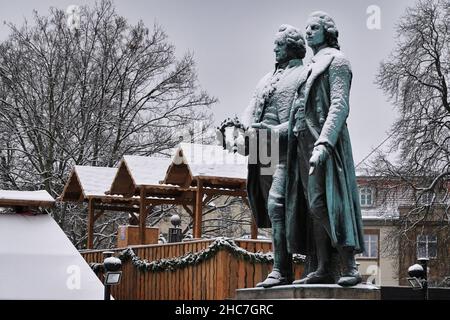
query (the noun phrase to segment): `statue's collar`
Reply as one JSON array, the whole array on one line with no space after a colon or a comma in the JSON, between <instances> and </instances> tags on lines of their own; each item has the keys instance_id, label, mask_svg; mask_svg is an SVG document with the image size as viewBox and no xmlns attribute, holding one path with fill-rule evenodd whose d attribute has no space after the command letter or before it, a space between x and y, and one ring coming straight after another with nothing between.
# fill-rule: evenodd
<instances>
[{"instance_id":1,"label":"statue's collar","mask_svg":"<svg viewBox=\"0 0 450 320\"><path fill-rule=\"evenodd\" d=\"M301 65L303 64L302 59L293 59L289 61L287 68L289 68Z\"/></svg>"},{"instance_id":2,"label":"statue's collar","mask_svg":"<svg viewBox=\"0 0 450 320\"><path fill-rule=\"evenodd\" d=\"M323 56L328 55L333 55L336 53L337 49L330 47L326 47L322 49L313 56L311 60L313 61L311 62L316 62L322 58Z\"/></svg>"},{"instance_id":3,"label":"statue's collar","mask_svg":"<svg viewBox=\"0 0 450 320\"><path fill-rule=\"evenodd\" d=\"M302 65L302 59L293 59L288 62L281 65L278 63L275 64L275 70L282 69L288 69L297 66Z\"/></svg>"}]
</instances>

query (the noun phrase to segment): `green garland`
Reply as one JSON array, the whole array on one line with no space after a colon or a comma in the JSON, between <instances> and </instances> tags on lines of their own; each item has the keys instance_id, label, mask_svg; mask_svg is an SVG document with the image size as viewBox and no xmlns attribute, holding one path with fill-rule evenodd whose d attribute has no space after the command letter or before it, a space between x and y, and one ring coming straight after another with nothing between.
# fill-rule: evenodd
<instances>
[{"instance_id":1,"label":"green garland","mask_svg":"<svg viewBox=\"0 0 450 320\"><path fill-rule=\"evenodd\" d=\"M195 253L189 252L182 256L169 259L162 259L149 262L138 257L132 249L128 248L121 252L118 257L123 262L131 260L132 264L141 271L145 272L149 271L154 272L166 271L167 270L173 271L191 266L197 265L215 256L219 251L224 249L237 258L252 263L273 263L273 255L271 252L267 253L255 252L257 253L250 252L238 246L232 239L221 237L216 239L207 248ZM295 254L293 257L293 262L297 264L305 263L305 256ZM102 264L96 263L91 263L91 268L96 272L102 271Z\"/></svg>"}]
</instances>

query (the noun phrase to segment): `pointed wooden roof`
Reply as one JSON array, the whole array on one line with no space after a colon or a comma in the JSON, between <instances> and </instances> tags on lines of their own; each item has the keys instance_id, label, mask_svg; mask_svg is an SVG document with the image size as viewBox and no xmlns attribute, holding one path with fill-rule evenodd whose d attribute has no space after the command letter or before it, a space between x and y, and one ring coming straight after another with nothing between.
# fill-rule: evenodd
<instances>
[{"instance_id":1,"label":"pointed wooden roof","mask_svg":"<svg viewBox=\"0 0 450 320\"><path fill-rule=\"evenodd\" d=\"M90 197L102 197L106 196L105 192L109 189L116 173L117 168L85 166L74 166L71 172L61 195L59 199L63 201L82 201L86 200Z\"/></svg>"},{"instance_id":2,"label":"pointed wooden roof","mask_svg":"<svg viewBox=\"0 0 450 320\"><path fill-rule=\"evenodd\" d=\"M181 190L179 186L163 183L167 169L171 163L171 158L136 156L131 156L125 155L121 160L114 178L112 182L108 193L112 195L119 195L128 196L139 195L141 189L144 188L147 195L155 197L174 197L178 196Z\"/></svg>"},{"instance_id":3,"label":"pointed wooden roof","mask_svg":"<svg viewBox=\"0 0 450 320\"><path fill-rule=\"evenodd\" d=\"M221 188L241 188L245 185L247 177L247 158L239 154L234 154L224 150L221 146L186 143L181 143L174 153L170 166L164 179L164 183L187 186L188 185L196 184L197 179L202 179L205 185Z\"/></svg>"}]
</instances>

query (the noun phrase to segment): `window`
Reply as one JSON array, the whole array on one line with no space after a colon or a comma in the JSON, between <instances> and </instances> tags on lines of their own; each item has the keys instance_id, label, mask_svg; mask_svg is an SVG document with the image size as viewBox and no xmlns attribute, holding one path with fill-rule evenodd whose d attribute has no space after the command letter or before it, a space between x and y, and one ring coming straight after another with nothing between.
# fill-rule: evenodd
<instances>
[{"instance_id":1,"label":"window","mask_svg":"<svg viewBox=\"0 0 450 320\"><path fill-rule=\"evenodd\" d=\"M433 235L418 235L417 238L417 258L427 258L432 259L437 258L437 236Z\"/></svg>"},{"instance_id":2,"label":"window","mask_svg":"<svg viewBox=\"0 0 450 320\"><path fill-rule=\"evenodd\" d=\"M360 257L371 258L378 258L378 234L364 234L364 240L365 250L360 256Z\"/></svg>"},{"instance_id":3,"label":"window","mask_svg":"<svg viewBox=\"0 0 450 320\"><path fill-rule=\"evenodd\" d=\"M374 198L373 193L373 189L369 187L361 187L360 190L360 205L363 206L372 206L373 204Z\"/></svg>"},{"instance_id":4,"label":"window","mask_svg":"<svg viewBox=\"0 0 450 320\"><path fill-rule=\"evenodd\" d=\"M432 192L426 192L420 196L420 204L425 205L430 205L432 202L434 195L434 193Z\"/></svg>"}]
</instances>

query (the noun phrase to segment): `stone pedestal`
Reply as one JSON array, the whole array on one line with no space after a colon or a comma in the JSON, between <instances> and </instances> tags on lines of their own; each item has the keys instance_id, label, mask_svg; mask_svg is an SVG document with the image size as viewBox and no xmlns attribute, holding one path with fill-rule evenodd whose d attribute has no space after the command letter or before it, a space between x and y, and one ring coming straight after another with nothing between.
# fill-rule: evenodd
<instances>
[{"instance_id":1,"label":"stone pedestal","mask_svg":"<svg viewBox=\"0 0 450 320\"><path fill-rule=\"evenodd\" d=\"M339 299L354 300L358 299L371 300L381 300L381 292L380 288L372 285L360 284L353 287L344 287L334 284L311 284L309 285L292 285L278 286L271 288L254 288L238 289L236 295L237 300L271 299Z\"/></svg>"}]
</instances>

